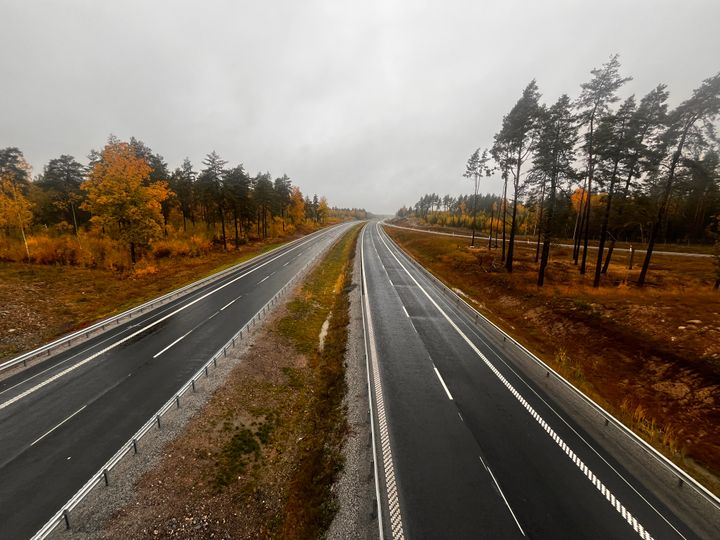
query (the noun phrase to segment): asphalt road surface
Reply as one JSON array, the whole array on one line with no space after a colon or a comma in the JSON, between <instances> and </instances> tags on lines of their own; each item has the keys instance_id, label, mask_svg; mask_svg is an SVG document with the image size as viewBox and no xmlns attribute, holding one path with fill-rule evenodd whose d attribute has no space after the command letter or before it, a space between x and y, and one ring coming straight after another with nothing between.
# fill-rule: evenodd
<instances>
[{"instance_id":1,"label":"asphalt road surface","mask_svg":"<svg viewBox=\"0 0 720 540\"><path fill-rule=\"evenodd\" d=\"M383 534L388 538L471 538L624 539L720 538L718 507L692 490L678 488L676 483L663 484L653 471L663 467L644 451L638 456L616 450L631 441L618 441L584 428L586 421L583 400L570 401L552 394L549 381L524 376L523 358L505 348L502 341L484 334L467 313L441 293L438 284L403 254L375 223L365 227L361 239L364 280L364 308L372 393Z\"/></svg>"},{"instance_id":2,"label":"asphalt road surface","mask_svg":"<svg viewBox=\"0 0 720 540\"><path fill-rule=\"evenodd\" d=\"M76 346L48 360L0 382L0 540L30 538L160 407L280 289L310 261L348 228L342 225L315 234L246 263L225 277Z\"/></svg>"}]
</instances>

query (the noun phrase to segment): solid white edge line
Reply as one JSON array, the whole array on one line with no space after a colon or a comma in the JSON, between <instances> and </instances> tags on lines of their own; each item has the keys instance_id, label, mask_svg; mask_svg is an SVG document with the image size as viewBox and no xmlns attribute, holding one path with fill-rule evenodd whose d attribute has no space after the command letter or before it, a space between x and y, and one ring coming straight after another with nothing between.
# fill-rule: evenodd
<instances>
[{"instance_id":1,"label":"solid white edge line","mask_svg":"<svg viewBox=\"0 0 720 540\"><path fill-rule=\"evenodd\" d=\"M404 305L401 305L404 312L406 316L407 317L409 318L410 317Z\"/></svg>"},{"instance_id":2,"label":"solid white edge line","mask_svg":"<svg viewBox=\"0 0 720 540\"><path fill-rule=\"evenodd\" d=\"M453 400L453 398L447 386L440 373L435 365L433 365L433 368L442 386L446 393L449 400Z\"/></svg>"},{"instance_id":3,"label":"solid white edge line","mask_svg":"<svg viewBox=\"0 0 720 540\"><path fill-rule=\"evenodd\" d=\"M83 405L80 409L73 413L54 427L38 438L29 445L33 446L39 442L54 431L60 427L65 423L85 409L87 405Z\"/></svg>"},{"instance_id":4,"label":"solid white edge line","mask_svg":"<svg viewBox=\"0 0 720 540\"><path fill-rule=\"evenodd\" d=\"M384 402L379 371L377 348L374 337L366 276L364 254L364 245L365 229L364 227L361 245L361 261L364 297L364 305L367 322L366 335L370 346L368 352L367 361L372 363L375 392L375 403L378 409L378 425L380 432L380 443L383 447L383 466L385 478L385 485L390 515L390 529L393 539L400 540L404 538L402 515L399 504L396 482L394 478L394 466L387 425L384 410ZM379 523L381 539L384 534L382 529L381 514L381 501L379 493L379 476L376 468L376 485L378 501ZM375 440L373 444L373 449L376 465L377 460ZM370 371L368 366L368 382L370 385ZM372 397L372 392L369 387L370 397Z\"/></svg>"},{"instance_id":5,"label":"solid white edge line","mask_svg":"<svg viewBox=\"0 0 720 540\"><path fill-rule=\"evenodd\" d=\"M526 535L519 522L514 512L504 494L497 480L489 467L485 466L499 492L501 496L512 516L518 528L523 536L527 536Z\"/></svg>"},{"instance_id":6,"label":"solid white edge line","mask_svg":"<svg viewBox=\"0 0 720 540\"><path fill-rule=\"evenodd\" d=\"M147 325L133 333L117 341L111 345L91 355L85 359L69 367L53 376L10 399L0 404L0 410L9 406L60 378L129 340L166 320L211 295L219 291L283 256L301 247L306 243L319 237L314 237L276 256L230 280L218 287L213 289L161 318Z\"/></svg>"},{"instance_id":7,"label":"solid white edge line","mask_svg":"<svg viewBox=\"0 0 720 540\"><path fill-rule=\"evenodd\" d=\"M361 305L365 354L368 395L370 418L372 447L373 449L373 462L375 483L376 501L378 516L379 540L384 540L384 532L382 520L382 503L380 495L379 475L376 440L375 425L375 416L373 410L372 395L370 375L369 350L367 341L368 337L365 322L365 316L364 297L367 293L365 277L364 260L364 251L363 247L365 230L368 225L364 225L360 239L361 253L361 275L362 285Z\"/></svg>"},{"instance_id":8,"label":"solid white edge line","mask_svg":"<svg viewBox=\"0 0 720 540\"><path fill-rule=\"evenodd\" d=\"M491 371L512 394L533 418L565 453L582 472L585 467L574 452L557 434L498 370L485 356L472 341L455 323L407 269L389 247L380 233L380 227L376 225L379 237L387 250L400 266L451 326L486 365ZM610 491L604 485L600 479L588 468L586 475L592 484L603 494L611 495ZM631 526L636 519L615 496L616 503L621 507L613 506ZM646 538L652 538L645 528L639 525L642 531L641 537Z\"/></svg>"},{"instance_id":9,"label":"solid white edge line","mask_svg":"<svg viewBox=\"0 0 720 540\"><path fill-rule=\"evenodd\" d=\"M569 389L607 419L611 419L616 427L648 454L672 473L689 485L710 504L720 510L720 498L710 491L706 487L667 458L600 405L578 389L560 374L521 344L505 331L477 310L430 272L425 269L402 249L400 249L404 256L423 269L430 279L435 281L438 287L444 287L460 302L522 351L539 366L549 372ZM611 469L663 519L670 527L679 532L648 500L593 447L560 415L520 377L516 370L500 357L497 358L520 379L530 391L534 394L574 433ZM464 322L477 338L487 345L486 341L472 328L472 323ZM443 299L444 303L453 309L452 305L447 299ZM397 228L398 226L381 222L381 224Z\"/></svg>"}]
</instances>

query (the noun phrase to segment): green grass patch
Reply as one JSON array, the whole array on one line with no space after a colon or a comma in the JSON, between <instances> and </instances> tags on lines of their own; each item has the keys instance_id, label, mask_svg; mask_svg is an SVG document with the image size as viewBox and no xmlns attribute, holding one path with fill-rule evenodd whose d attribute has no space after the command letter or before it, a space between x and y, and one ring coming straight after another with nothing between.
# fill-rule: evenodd
<instances>
[{"instance_id":1,"label":"green grass patch","mask_svg":"<svg viewBox=\"0 0 720 540\"><path fill-rule=\"evenodd\" d=\"M283 523L278 535L283 538L319 538L326 532L337 510L337 501L331 489L343 465L342 447L347 431L346 417L343 402L346 391L344 365L349 319L349 296L355 248L360 229L358 225L333 246L318 267L311 274L295 299L288 306L289 314L278 323L279 332L291 341L295 348L307 356L311 370L311 390L305 409L304 434L299 443L296 466L289 485ZM329 316L330 321L322 352L319 347L319 336L323 323Z\"/></svg>"}]
</instances>

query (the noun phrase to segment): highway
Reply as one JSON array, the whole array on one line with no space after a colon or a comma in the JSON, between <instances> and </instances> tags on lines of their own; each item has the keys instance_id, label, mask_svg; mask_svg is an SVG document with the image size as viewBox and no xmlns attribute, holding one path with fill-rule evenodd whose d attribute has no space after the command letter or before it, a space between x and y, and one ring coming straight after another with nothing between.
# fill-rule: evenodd
<instances>
[{"instance_id":1,"label":"highway","mask_svg":"<svg viewBox=\"0 0 720 540\"><path fill-rule=\"evenodd\" d=\"M279 290L309 262L313 260L348 228L347 224L323 230L240 265L223 278L142 315L0 382L0 540L30 538L161 406Z\"/></svg>"},{"instance_id":2,"label":"highway","mask_svg":"<svg viewBox=\"0 0 720 540\"><path fill-rule=\"evenodd\" d=\"M647 453L621 450L638 446L629 436L613 434L601 421L593 429L587 404L569 389L563 396L549 375L532 376L528 360L506 344L504 339L484 332L469 314L440 290L441 286L407 257L376 224L367 225L361 237L366 342L371 392L382 535L386 538L470 538L625 539L720 538L720 513L715 503L675 481L664 482L664 465Z\"/></svg>"}]
</instances>

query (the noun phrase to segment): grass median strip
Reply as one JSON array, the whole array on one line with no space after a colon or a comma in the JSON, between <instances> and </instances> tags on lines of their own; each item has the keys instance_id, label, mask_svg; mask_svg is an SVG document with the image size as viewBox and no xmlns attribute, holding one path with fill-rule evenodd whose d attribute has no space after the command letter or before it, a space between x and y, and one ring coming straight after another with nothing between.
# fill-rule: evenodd
<instances>
[{"instance_id":1,"label":"grass median strip","mask_svg":"<svg viewBox=\"0 0 720 540\"><path fill-rule=\"evenodd\" d=\"M355 227L332 247L283 309L255 336L253 344L240 356L240 362L178 438L164 448L161 463L139 480L132 502L119 510L107 525L101 536L196 538L315 538L323 536L334 516L338 505L331 489L343 465L342 446L348 430L343 401L345 394L344 363L349 317L349 290L355 246L359 227Z\"/></svg>"}]
</instances>

